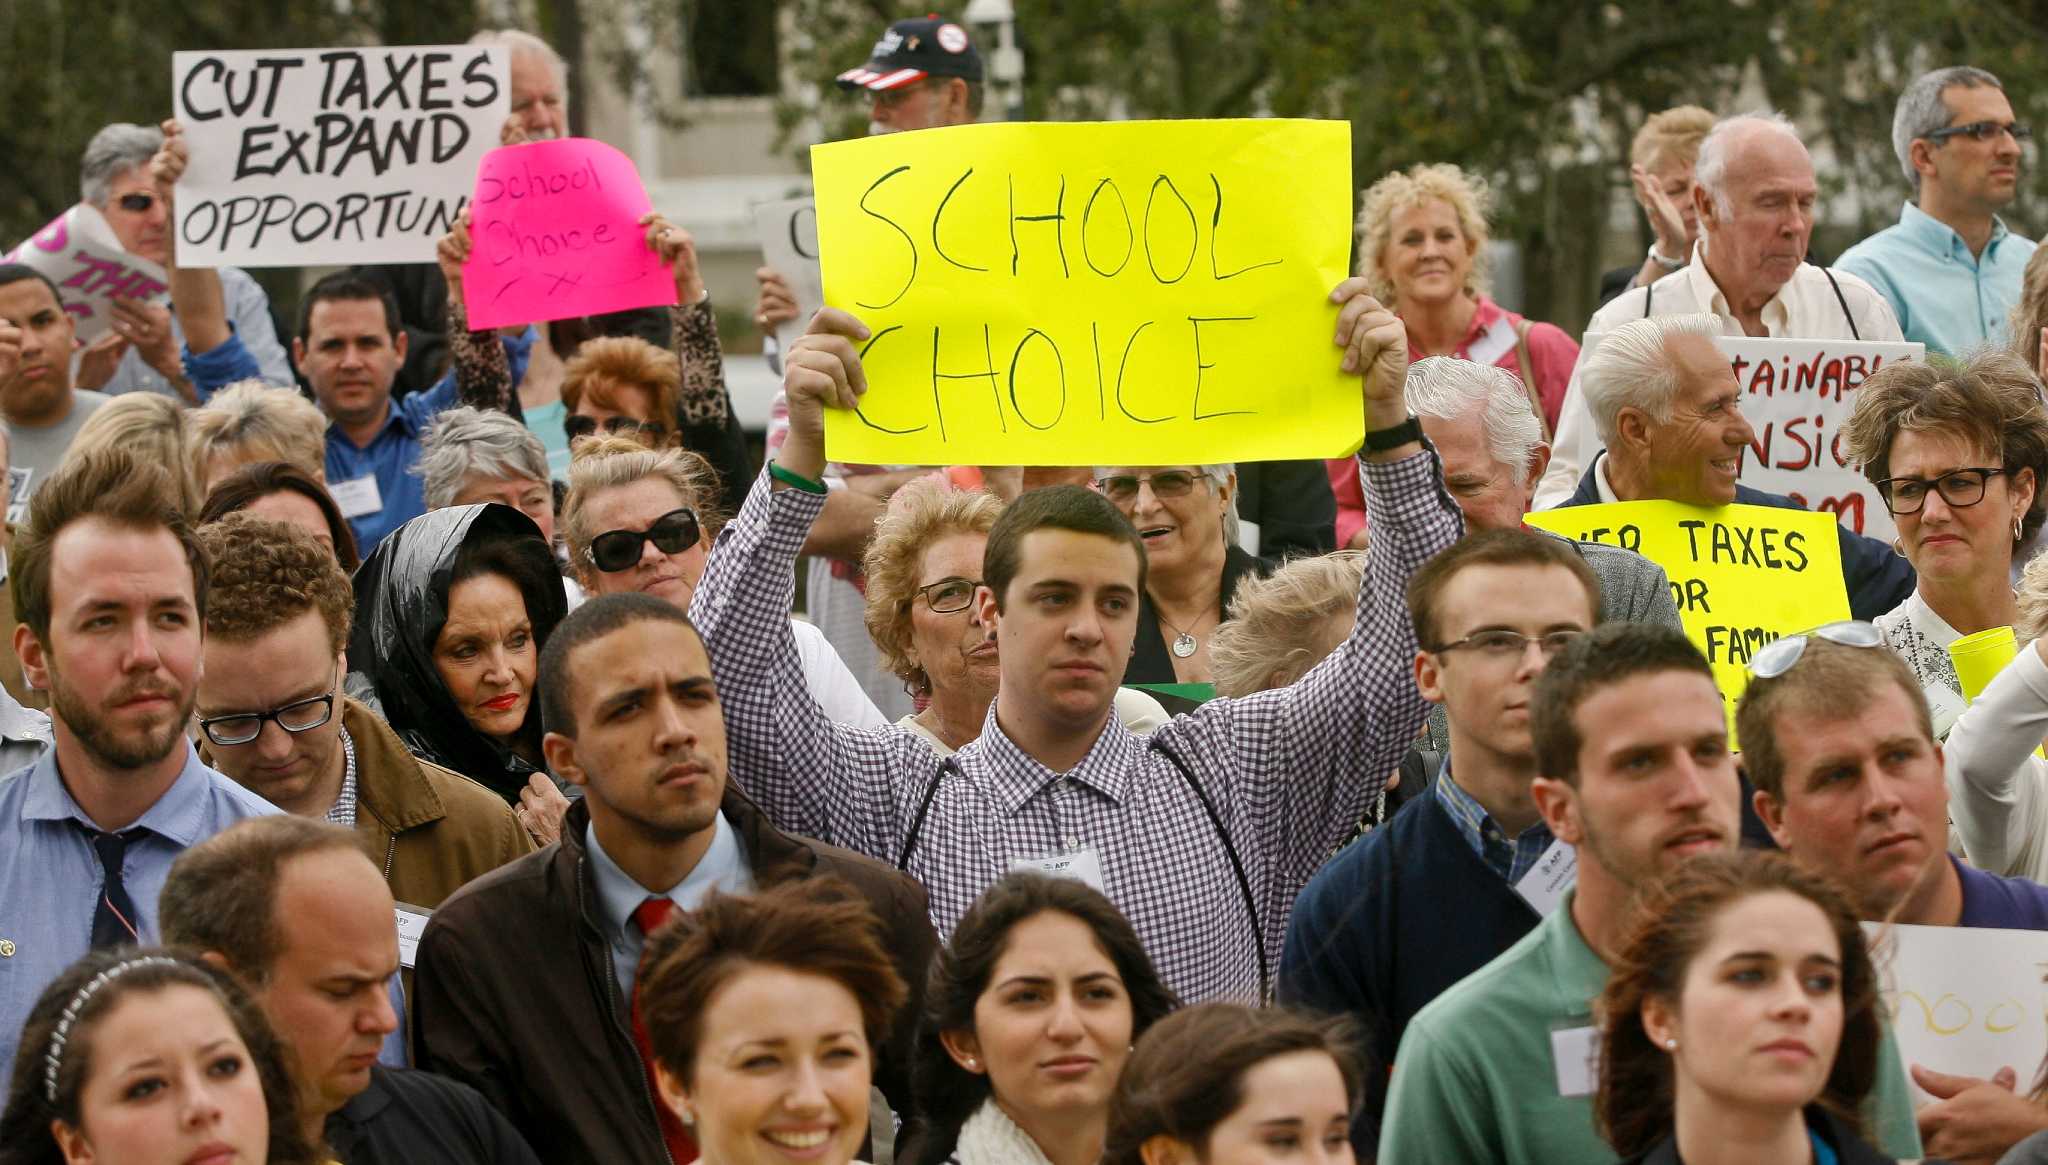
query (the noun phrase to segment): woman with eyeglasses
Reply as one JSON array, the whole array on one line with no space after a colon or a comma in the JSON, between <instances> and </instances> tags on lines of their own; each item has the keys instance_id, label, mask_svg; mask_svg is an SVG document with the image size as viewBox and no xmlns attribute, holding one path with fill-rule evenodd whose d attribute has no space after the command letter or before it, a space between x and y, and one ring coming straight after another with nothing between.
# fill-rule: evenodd
<instances>
[{"instance_id":1,"label":"woman with eyeglasses","mask_svg":"<svg viewBox=\"0 0 2048 1165\"><path fill-rule=\"evenodd\" d=\"M1233 504L1236 482L1230 464L1146 467L1106 467L1098 470L1095 486L1130 520L1146 549L1145 588L1139 599L1138 628L1125 682L1133 684L1209 683L1214 679L1209 646L1241 579L1266 573L1260 562L1237 545L1237 518Z\"/></svg>"},{"instance_id":2,"label":"woman with eyeglasses","mask_svg":"<svg viewBox=\"0 0 2048 1165\"><path fill-rule=\"evenodd\" d=\"M575 581L590 595L643 591L687 610L724 514L718 510L719 478L702 456L678 449L650 450L628 437L600 437L579 448L572 466L560 520ZM887 723L821 633L812 624L791 620L808 690L831 720L859 727L878 727Z\"/></svg>"},{"instance_id":3,"label":"woman with eyeglasses","mask_svg":"<svg viewBox=\"0 0 2048 1165\"><path fill-rule=\"evenodd\" d=\"M997 643L975 608L986 542L1004 502L981 490L957 490L930 480L919 480L897 490L864 555L865 622L885 664L922 708L897 722L922 736L939 756L949 755L980 735L1001 676ZM1114 699L1116 715L1133 732L1148 732L1167 718L1157 701L1140 692L1120 687Z\"/></svg>"},{"instance_id":4,"label":"woman with eyeglasses","mask_svg":"<svg viewBox=\"0 0 2048 1165\"><path fill-rule=\"evenodd\" d=\"M351 664L367 673L387 721L416 755L472 778L518 807L532 775L546 772L540 748L542 725L536 686L540 651L566 612L566 599L554 554L531 519L509 506L490 504L436 509L401 526L378 545L354 576L357 617L348 648Z\"/></svg>"},{"instance_id":5,"label":"woman with eyeglasses","mask_svg":"<svg viewBox=\"0 0 2048 1165\"><path fill-rule=\"evenodd\" d=\"M1894 1160L1862 1141L1859 1109L1878 1081L1883 1032L1875 972L1855 908L1834 884L1779 855L1743 851L1695 858L1645 894L1597 1008L1602 1027L1594 1121L1628 1165L1677 1165L1682 1162L1737 1161L1759 1165L1887 1165Z\"/></svg>"},{"instance_id":6,"label":"woman with eyeglasses","mask_svg":"<svg viewBox=\"0 0 2048 1165\"><path fill-rule=\"evenodd\" d=\"M1938 737L1945 736L1964 704L1947 646L1962 636L2015 623L2013 580L2015 552L2040 530L2048 500L2040 489L2048 464L2048 412L2041 403L2039 383L2023 363L2004 353L1984 352L1963 361L1893 362L1867 378L1857 390L1855 408L1841 435L1843 451L1876 487L1897 525L1893 549L1910 561L1918 576L1915 592L1894 610L1875 619L1889 645L1909 664L1928 695Z\"/></svg>"}]
</instances>

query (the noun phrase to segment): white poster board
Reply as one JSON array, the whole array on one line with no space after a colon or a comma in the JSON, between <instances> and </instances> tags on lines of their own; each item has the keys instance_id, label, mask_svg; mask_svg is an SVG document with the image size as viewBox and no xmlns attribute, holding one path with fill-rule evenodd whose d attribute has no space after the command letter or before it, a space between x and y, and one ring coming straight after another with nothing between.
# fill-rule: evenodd
<instances>
[{"instance_id":1,"label":"white poster board","mask_svg":"<svg viewBox=\"0 0 2048 1165\"><path fill-rule=\"evenodd\" d=\"M25 265L47 276L57 287L62 307L71 316L79 343L91 343L111 329L111 303L117 299L139 300L159 305L167 303L167 273L160 265L126 252L101 211L83 202L68 209L0 260Z\"/></svg>"},{"instance_id":2,"label":"white poster board","mask_svg":"<svg viewBox=\"0 0 2048 1165\"><path fill-rule=\"evenodd\" d=\"M1743 458L1739 478L1740 485L1795 499L1808 509L1833 512L1848 530L1888 542L1896 532L1892 518L1874 487L1847 463L1840 435L1855 405L1855 388L1887 362L1924 359L1924 345L1916 342L1787 339L1720 336L1714 339L1729 358L1742 390L1741 410L1756 436ZM1582 453L1581 473L1601 447L1582 397L1565 403L1583 413L1574 429L1591 447ZM1607 334L1591 331L1585 335L1580 358L1581 366Z\"/></svg>"},{"instance_id":3,"label":"white poster board","mask_svg":"<svg viewBox=\"0 0 2048 1165\"><path fill-rule=\"evenodd\" d=\"M777 344L784 353L808 326L810 319L824 305L818 256L817 225L814 198L804 197L759 204L755 208L757 228L766 266L782 274L797 302L798 316L777 326Z\"/></svg>"},{"instance_id":4,"label":"white poster board","mask_svg":"<svg viewBox=\"0 0 2048 1165\"><path fill-rule=\"evenodd\" d=\"M2032 1087L2048 1049L2048 932L1980 928L1866 924L1878 970L1882 1007L1890 1022L1905 1065L1917 1064L1945 1073L1989 1078L2001 1067L2013 1069L2022 1094ZM1914 1086L1916 1104L1932 1099Z\"/></svg>"},{"instance_id":5,"label":"white poster board","mask_svg":"<svg viewBox=\"0 0 2048 1165\"><path fill-rule=\"evenodd\" d=\"M507 50L494 46L422 46L173 53L173 102L190 146L190 163L175 191L178 262L194 267L433 262L436 244L469 199L481 157L496 146L510 107Z\"/></svg>"}]
</instances>

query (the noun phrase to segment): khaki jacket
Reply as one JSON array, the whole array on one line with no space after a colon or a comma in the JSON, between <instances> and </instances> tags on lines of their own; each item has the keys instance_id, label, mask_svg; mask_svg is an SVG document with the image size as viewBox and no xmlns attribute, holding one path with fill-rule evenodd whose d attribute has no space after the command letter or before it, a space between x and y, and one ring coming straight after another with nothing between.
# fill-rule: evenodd
<instances>
[{"instance_id":1,"label":"khaki jacket","mask_svg":"<svg viewBox=\"0 0 2048 1165\"><path fill-rule=\"evenodd\" d=\"M343 724L355 749L357 792L356 831L367 855L379 866L396 900L431 910L467 882L534 850L533 842L506 802L481 784L444 767L414 757L387 724L359 702L343 698Z\"/></svg>"}]
</instances>

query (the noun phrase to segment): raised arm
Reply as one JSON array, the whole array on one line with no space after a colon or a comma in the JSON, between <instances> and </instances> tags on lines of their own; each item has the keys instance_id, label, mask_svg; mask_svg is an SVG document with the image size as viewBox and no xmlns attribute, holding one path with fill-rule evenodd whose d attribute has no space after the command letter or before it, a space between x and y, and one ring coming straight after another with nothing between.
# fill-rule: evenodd
<instances>
[{"instance_id":1,"label":"raised arm","mask_svg":"<svg viewBox=\"0 0 2048 1165\"><path fill-rule=\"evenodd\" d=\"M470 212L466 208L437 243L436 260L447 284L446 316L454 399L449 402L505 412L515 388L504 346L494 330L470 331L467 322L462 270L471 253Z\"/></svg>"},{"instance_id":2,"label":"raised arm","mask_svg":"<svg viewBox=\"0 0 2048 1165\"><path fill-rule=\"evenodd\" d=\"M1235 700L1215 701L1160 732L1188 734L1197 754L1229 758L1216 777L1229 790L1269 859L1268 900L1281 919L1301 886L1345 835L1397 765L1425 720L1426 706L1411 677L1417 646L1403 597L1409 577L1428 559L1463 535L1462 513L1443 488L1438 460L1420 441L1411 439L1390 448L1362 452L1360 473L1373 533L1352 633L1338 649L1294 685ZM1398 430L1409 418L1402 391L1407 369L1407 339L1400 320L1366 293L1364 279L1352 279L1331 293L1342 306L1337 334L1344 372L1362 375L1367 435Z\"/></svg>"},{"instance_id":3,"label":"raised arm","mask_svg":"<svg viewBox=\"0 0 2048 1165\"><path fill-rule=\"evenodd\" d=\"M808 692L789 623L795 561L809 527L823 507L823 411L826 406L852 408L865 384L852 338L866 336L866 329L844 312L825 312L785 356L785 390L790 400L790 434L770 466L756 480L738 516L724 528L696 590L689 612L706 644L725 715L732 776L780 828L825 840L894 863L901 807L921 789L935 765L926 746L901 730L860 731L831 723Z\"/></svg>"},{"instance_id":4,"label":"raised arm","mask_svg":"<svg viewBox=\"0 0 2048 1165\"><path fill-rule=\"evenodd\" d=\"M1944 746L1951 816L1969 861L1976 866L1998 874L2034 876L2033 870L2018 868L2027 851L2039 848L2042 783L2048 775L2032 755L2048 733L2048 636L2026 645L1958 718Z\"/></svg>"}]
</instances>

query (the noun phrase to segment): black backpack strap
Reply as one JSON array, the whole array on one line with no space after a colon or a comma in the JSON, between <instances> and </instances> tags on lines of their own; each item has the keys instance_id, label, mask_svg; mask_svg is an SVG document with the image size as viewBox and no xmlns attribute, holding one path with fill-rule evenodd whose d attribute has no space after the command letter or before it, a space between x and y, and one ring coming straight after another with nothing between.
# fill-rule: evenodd
<instances>
[{"instance_id":1,"label":"black backpack strap","mask_svg":"<svg viewBox=\"0 0 2048 1165\"><path fill-rule=\"evenodd\" d=\"M928 784L907 833L896 864L900 871L907 873L907 864L921 833L922 826L926 818L940 783L949 771L958 774L960 770L957 762L951 755L942 760L939 768Z\"/></svg>"},{"instance_id":2,"label":"black backpack strap","mask_svg":"<svg viewBox=\"0 0 2048 1165\"><path fill-rule=\"evenodd\" d=\"M1224 848L1253 927L1254 946L1260 975L1260 1003L1267 1003L1273 999L1273 987L1266 949L1264 944L1262 923L1242 860L1209 795L1195 777L1187 764L1154 734L1149 740L1150 747L1169 760L1198 799Z\"/></svg>"},{"instance_id":3,"label":"black backpack strap","mask_svg":"<svg viewBox=\"0 0 2048 1165\"><path fill-rule=\"evenodd\" d=\"M1860 333L1857 328L1852 314L1840 285L1829 268L1822 267L1821 270L1828 280L1841 308L1853 338L1860 341Z\"/></svg>"}]
</instances>

